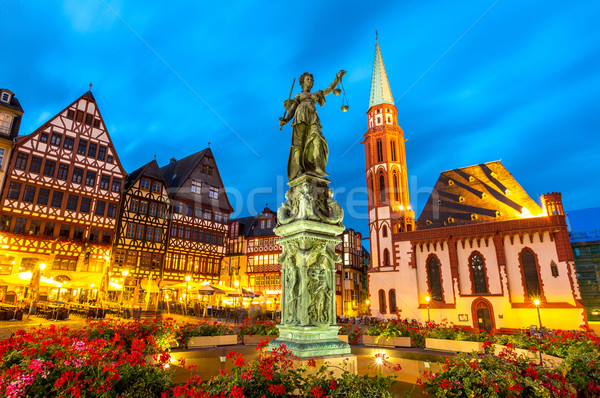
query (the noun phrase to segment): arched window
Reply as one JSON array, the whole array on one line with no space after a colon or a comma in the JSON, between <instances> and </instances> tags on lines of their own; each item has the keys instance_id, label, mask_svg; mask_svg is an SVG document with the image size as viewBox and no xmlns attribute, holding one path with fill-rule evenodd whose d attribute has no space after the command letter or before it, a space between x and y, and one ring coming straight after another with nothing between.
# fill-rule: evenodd
<instances>
[{"instance_id":1,"label":"arched window","mask_svg":"<svg viewBox=\"0 0 600 398\"><path fill-rule=\"evenodd\" d=\"M383 172L380 172L379 175L379 185L380 197L380 201L381 203L385 203L385 181L384 177Z\"/></svg>"},{"instance_id":2,"label":"arched window","mask_svg":"<svg viewBox=\"0 0 600 398\"><path fill-rule=\"evenodd\" d=\"M399 196L399 187L397 171L395 170L394 169L393 176L393 182L394 196L396 201L400 201Z\"/></svg>"},{"instance_id":3,"label":"arched window","mask_svg":"<svg viewBox=\"0 0 600 398\"><path fill-rule=\"evenodd\" d=\"M474 290L473 293L475 294L484 293L488 293L488 289L487 284L485 272L484 262L481 256L475 253L470 258L470 263L472 274Z\"/></svg>"},{"instance_id":4,"label":"arched window","mask_svg":"<svg viewBox=\"0 0 600 398\"><path fill-rule=\"evenodd\" d=\"M382 235L384 238L387 237L388 233L387 225L386 227L384 224L382 231Z\"/></svg>"},{"instance_id":5,"label":"arched window","mask_svg":"<svg viewBox=\"0 0 600 398\"><path fill-rule=\"evenodd\" d=\"M429 286L430 297L434 301L443 301L442 287L441 282L441 278L440 265L436 257L431 257L428 262L427 267Z\"/></svg>"},{"instance_id":6,"label":"arched window","mask_svg":"<svg viewBox=\"0 0 600 398\"><path fill-rule=\"evenodd\" d=\"M396 303L396 298L395 289L391 289L388 294L389 295L389 299L390 313L396 313L396 308L397 310Z\"/></svg>"},{"instance_id":7,"label":"arched window","mask_svg":"<svg viewBox=\"0 0 600 398\"><path fill-rule=\"evenodd\" d=\"M534 254L529 250L524 250L521 254L521 265L522 265L525 282L526 292L527 297L531 299L541 297L541 293L538 270L537 269L536 260Z\"/></svg>"},{"instance_id":8,"label":"arched window","mask_svg":"<svg viewBox=\"0 0 600 398\"><path fill-rule=\"evenodd\" d=\"M379 138L379 140L377 140L377 160L378 162L382 162L383 160L383 155L382 142Z\"/></svg>"},{"instance_id":9,"label":"arched window","mask_svg":"<svg viewBox=\"0 0 600 398\"><path fill-rule=\"evenodd\" d=\"M384 249L383 256L383 260L384 266L389 266L390 264L390 254L388 249Z\"/></svg>"},{"instance_id":10,"label":"arched window","mask_svg":"<svg viewBox=\"0 0 600 398\"><path fill-rule=\"evenodd\" d=\"M380 313L384 314L387 312L386 309L386 299L384 290L379 290L379 309Z\"/></svg>"}]
</instances>

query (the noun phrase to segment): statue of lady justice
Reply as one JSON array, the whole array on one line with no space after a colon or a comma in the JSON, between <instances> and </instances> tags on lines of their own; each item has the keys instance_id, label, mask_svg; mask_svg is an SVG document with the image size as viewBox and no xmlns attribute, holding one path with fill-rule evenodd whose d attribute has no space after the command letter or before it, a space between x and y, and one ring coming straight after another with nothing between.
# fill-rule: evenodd
<instances>
[{"instance_id":1,"label":"statue of lady justice","mask_svg":"<svg viewBox=\"0 0 600 398\"><path fill-rule=\"evenodd\" d=\"M300 76L299 81L303 91L297 94L293 99L289 99L284 102L286 112L280 120L280 127L285 126L293 117L292 128L292 140L288 162L287 172L289 181L305 173L320 177L328 176L325 172L328 155L328 145L322 133L322 129L316 109L316 102L322 107L325 103L325 96L331 93L339 83L346 71L340 70L337 74L335 79L326 89L317 91L312 94L311 90L314 82L313 75L306 72Z\"/></svg>"}]
</instances>

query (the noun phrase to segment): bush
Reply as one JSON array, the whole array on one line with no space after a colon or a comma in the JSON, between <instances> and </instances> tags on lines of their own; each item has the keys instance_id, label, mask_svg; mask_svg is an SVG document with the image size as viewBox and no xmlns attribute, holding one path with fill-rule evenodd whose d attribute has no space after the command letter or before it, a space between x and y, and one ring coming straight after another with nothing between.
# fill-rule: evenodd
<instances>
[{"instance_id":1,"label":"bush","mask_svg":"<svg viewBox=\"0 0 600 398\"><path fill-rule=\"evenodd\" d=\"M384 377L377 375L373 378L348 374L336 378L324 367L308 372L307 368L294 366L294 357L283 345L274 352L269 353L262 351L259 360L246 363L244 357L237 353L231 351L226 357L234 363L231 371L223 370L222 374L204 382L198 377L190 378L185 385L175 387L172 391L172 397L198 397L269 398L279 397L310 398L345 397L353 398L392 397L388 389L394 382L393 376ZM308 366L315 366L314 361L309 361ZM259 345L257 349L263 348Z\"/></svg>"},{"instance_id":2,"label":"bush","mask_svg":"<svg viewBox=\"0 0 600 398\"><path fill-rule=\"evenodd\" d=\"M534 362L517 355L511 348L507 348L497 357L490 352L476 356L469 354L459 354L452 363L447 358L442 373L425 372L422 384L425 393L438 397L547 397L571 397L575 396L575 391L560 371L536 365Z\"/></svg>"}]
</instances>

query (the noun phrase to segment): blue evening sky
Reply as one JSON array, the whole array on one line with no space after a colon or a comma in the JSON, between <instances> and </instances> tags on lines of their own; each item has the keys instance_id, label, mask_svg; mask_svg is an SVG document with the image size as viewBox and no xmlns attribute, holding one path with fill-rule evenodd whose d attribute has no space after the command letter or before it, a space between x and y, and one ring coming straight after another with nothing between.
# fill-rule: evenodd
<instances>
[{"instance_id":1,"label":"blue evening sky","mask_svg":"<svg viewBox=\"0 0 600 398\"><path fill-rule=\"evenodd\" d=\"M20 132L27 135L86 91L89 81L124 168L130 172L155 157L162 167L172 157L181 158L205 148L209 140L237 217L257 213L267 204L275 210L283 200L285 172L291 133L289 125L279 132L278 122L293 79L307 70L315 75L315 89L326 88L341 67L349 72L343 80L351 110L341 113L341 97L329 96L319 114L330 149L328 169L336 197L346 210L345 225L367 234L364 151L360 138L365 134L376 27L401 126L405 132L411 202L418 215L441 171L499 159L535 200L548 191L561 191L566 211L600 206L600 113L598 95L600 88L600 3L596 1L391 1L383 2L333 1L223 1L185 1L65 0L61 1L4 1L0 10L3 57L0 66L0 86L14 91L26 111Z\"/></svg>"}]
</instances>

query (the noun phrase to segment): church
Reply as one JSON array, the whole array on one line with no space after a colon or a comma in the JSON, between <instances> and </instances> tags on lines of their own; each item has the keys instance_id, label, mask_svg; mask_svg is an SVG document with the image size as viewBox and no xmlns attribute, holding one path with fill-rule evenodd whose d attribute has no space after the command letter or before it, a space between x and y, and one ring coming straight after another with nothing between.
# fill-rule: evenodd
<instances>
[{"instance_id":1,"label":"church","mask_svg":"<svg viewBox=\"0 0 600 398\"><path fill-rule=\"evenodd\" d=\"M420 321L447 322L458 326L485 329L489 331L508 331L541 324L547 328L574 329L587 322L581 296L560 193L553 192L541 196L541 206L530 197L500 161L496 161L444 171L440 175L423 210L417 220L409 201L404 132L400 126L380 48L377 42L375 54L368 113L368 129L364 136L371 258L369 277L370 313L375 317L416 319Z\"/></svg>"}]
</instances>

